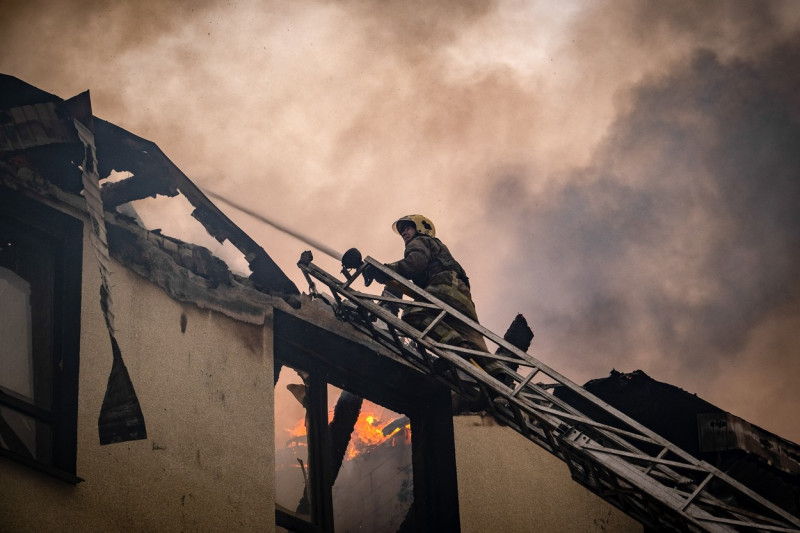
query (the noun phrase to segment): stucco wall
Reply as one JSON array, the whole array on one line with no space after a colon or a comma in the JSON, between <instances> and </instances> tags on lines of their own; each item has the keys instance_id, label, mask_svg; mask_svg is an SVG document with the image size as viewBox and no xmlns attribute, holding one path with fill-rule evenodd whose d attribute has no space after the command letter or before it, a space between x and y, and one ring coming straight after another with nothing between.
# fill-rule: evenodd
<instances>
[{"instance_id":1,"label":"stucco wall","mask_svg":"<svg viewBox=\"0 0 800 533\"><path fill-rule=\"evenodd\" d=\"M507 427L498 426L492 419L475 416L456 416L454 422L461 529L464 533L494 531L514 532L583 533L592 532L641 533L644 529L641 525L572 480L566 464Z\"/></svg>"},{"instance_id":2,"label":"stucco wall","mask_svg":"<svg viewBox=\"0 0 800 533\"><path fill-rule=\"evenodd\" d=\"M97 422L113 357L99 304L99 273L89 240L84 239L77 475L85 480L75 487L0 458L0 531L89 531L274 530L272 383L272 340L270 319L263 327L242 324L222 315L172 301L161 289L114 262L111 287L116 314L117 339L145 417L148 435L146 440L99 446Z\"/></svg>"},{"instance_id":3,"label":"stucco wall","mask_svg":"<svg viewBox=\"0 0 800 533\"><path fill-rule=\"evenodd\" d=\"M0 459L0 531L165 531L274 530L272 347L271 312L264 326L244 324L223 315L171 300L160 288L114 261L111 285L116 317L117 338L147 422L147 440L99 446L97 422L113 357L99 304L99 273L90 242L84 239L77 475L86 480L75 487L4 459ZM640 532L642 527L571 480L566 465L509 429L474 415L454 420L461 531Z\"/></svg>"}]
</instances>

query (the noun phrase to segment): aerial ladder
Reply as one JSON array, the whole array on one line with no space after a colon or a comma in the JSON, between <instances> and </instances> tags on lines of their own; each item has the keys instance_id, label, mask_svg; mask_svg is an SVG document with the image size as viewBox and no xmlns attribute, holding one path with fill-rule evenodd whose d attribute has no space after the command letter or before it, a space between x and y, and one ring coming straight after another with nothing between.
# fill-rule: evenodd
<instances>
[{"instance_id":1,"label":"aerial ladder","mask_svg":"<svg viewBox=\"0 0 800 533\"><path fill-rule=\"evenodd\" d=\"M766 499L715 467L691 455L596 397L543 363L370 257L352 256L341 272L345 279L341 280L314 264L311 252L303 252L298 265L308 282L310 295L330 303L338 318L366 334L418 370L435 378L472 403L480 401L499 423L506 425L565 462L573 479L641 523L657 531L720 532L751 531L800 532L800 519ZM443 320L460 322L483 336L489 346L499 347L494 353L440 343L430 336L433 328ZM414 306L428 308L436 318L421 331L404 322L394 311ZM552 393L563 386L603 414L603 424L583 413ZM369 273L378 272L410 299L388 293L372 294L365 292L370 283ZM500 372L486 373L475 361L499 361ZM317 291L315 280L329 288L330 295ZM360 291L353 285L360 277L366 289Z\"/></svg>"}]
</instances>

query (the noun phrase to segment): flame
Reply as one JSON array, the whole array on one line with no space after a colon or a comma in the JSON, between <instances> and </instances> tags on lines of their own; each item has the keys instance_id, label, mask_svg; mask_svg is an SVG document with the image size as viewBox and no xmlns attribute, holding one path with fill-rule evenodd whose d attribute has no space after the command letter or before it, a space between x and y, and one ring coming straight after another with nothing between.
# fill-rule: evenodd
<instances>
[{"instance_id":1,"label":"flame","mask_svg":"<svg viewBox=\"0 0 800 533\"><path fill-rule=\"evenodd\" d=\"M410 423L396 428L390 434L384 435L383 429L393 421L393 419L389 419L385 421L381 420L375 412L363 410L362 411L355 425L345 456L345 460L350 460L363 453L365 453L387 441L391 441L392 446L396 445L401 436L397 434L403 431L405 444L410 443Z\"/></svg>"},{"instance_id":2,"label":"flame","mask_svg":"<svg viewBox=\"0 0 800 533\"><path fill-rule=\"evenodd\" d=\"M385 421L375 412L363 408L354 427L345 455L345 460L350 460L361 454L366 453L390 440L389 446L394 446L400 444L408 445L411 441L411 432L410 423L395 427L389 435L384 435L384 429L399 417L395 413ZM293 428L285 429L289 437L286 447L303 446L307 445L300 438L307 435L307 430L305 418L300 418ZM329 414L329 423L333 416L332 410Z\"/></svg>"},{"instance_id":3,"label":"flame","mask_svg":"<svg viewBox=\"0 0 800 533\"><path fill-rule=\"evenodd\" d=\"M307 434L307 430L304 417L302 418L295 424L294 428L286 430L290 437L296 437L303 436Z\"/></svg>"},{"instance_id":4,"label":"flame","mask_svg":"<svg viewBox=\"0 0 800 533\"><path fill-rule=\"evenodd\" d=\"M306 446L306 443L302 441L301 437L307 436L307 429L304 416L297 422L293 428L284 430L288 433L289 439L286 445L287 448L298 446Z\"/></svg>"}]
</instances>

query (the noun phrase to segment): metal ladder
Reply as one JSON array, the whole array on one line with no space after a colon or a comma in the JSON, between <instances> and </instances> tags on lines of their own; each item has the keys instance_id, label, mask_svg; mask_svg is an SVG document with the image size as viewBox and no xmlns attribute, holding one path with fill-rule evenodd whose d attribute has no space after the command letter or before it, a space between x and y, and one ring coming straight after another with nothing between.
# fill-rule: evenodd
<instances>
[{"instance_id":1,"label":"metal ladder","mask_svg":"<svg viewBox=\"0 0 800 533\"><path fill-rule=\"evenodd\" d=\"M699 531L720 532L743 531L800 531L800 519L777 506L711 465L692 456L596 397L560 374L368 256L357 269L342 268L344 282L316 266L310 252L304 252L298 264L308 283L311 296L321 298L331 305L337 317L363 332L420 371L432 376L469 401L483 401L482 405L500 423L508 426L565 462L575 480L633 518L657 531ZM496 345L503 355L443 344L428 336L435 325L444 319L461 322L481 334L489 346ZM352 287L368 265L377 269L413 300L366 293ZM412 306L429 308L435 317L423 332L405 323L387 308L392 305L406 308ZM599 423L551 393L557 387L565 387L603 413L612 423ZM469 359L500 361L501 373L491 376ZM317 291L314 279L330 288L330 296Z\"/></svg>"}]
</instances>

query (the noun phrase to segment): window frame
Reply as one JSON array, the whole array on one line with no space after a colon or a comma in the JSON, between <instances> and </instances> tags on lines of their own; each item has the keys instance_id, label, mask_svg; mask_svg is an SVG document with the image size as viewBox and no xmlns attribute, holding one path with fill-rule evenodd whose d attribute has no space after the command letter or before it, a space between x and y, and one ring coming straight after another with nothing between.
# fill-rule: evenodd
<instances>
[{"instance_id":1,"label":"window frame","mask_svg":"<svg viewBox=\"0 0 800 533\"><path fill-rule=\"evenodd\" d=\"M330 487L331 467L324 451L330 447L327 420L327 383L349 391L398 413L406 414L411 421L412 459L414 484L413 531L460 531L456 474L455 451L450 390L442 384L402 363L376 353L365 345L347 339L275 308L274 315L274 358L277 371L281 364L310 373L307 402L310 416L308 431L309 459L317 465L312 483L312 524L276 509L276 525L298 532L329 532L334 530L332 494ZM324 423L313 423L320 418Z\"/></svg>"},{"instance_id":2,"label":"window frame","mask_svg":"<svg viewBox=\"0 0 800 533\"><path fill-rule=\"evenodd\" d=\"M52 346L49 359L51 365L50 408L47 409L0 391L0 404L49 425L51 429L52 461L49 465L0 447L0 456L7 458L72 484L82 481L76 474L78 398L83 238L83 221L16 191L0 186L0 220L13 228L47 242L49 249L53 251L52 304L52 319L51 324Z\"/></svg>"}]
</instances>

